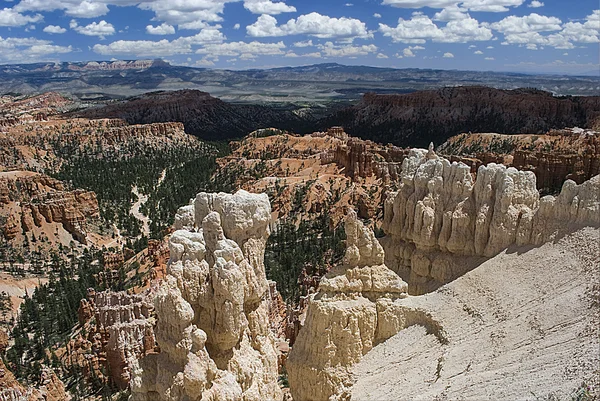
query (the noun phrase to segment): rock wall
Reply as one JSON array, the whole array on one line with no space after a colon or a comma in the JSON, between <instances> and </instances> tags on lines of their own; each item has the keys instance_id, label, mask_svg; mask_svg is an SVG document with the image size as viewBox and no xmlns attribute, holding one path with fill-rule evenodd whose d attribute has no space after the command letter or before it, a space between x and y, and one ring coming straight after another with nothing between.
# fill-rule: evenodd
<instances>
[{"instance_id":1,"label":"rock wall","mask_svg":"<svg viewBox=\"0 0 600 401\"><path fill-rule=\"evenodd\" d=\"M346 136L342 144L338 145L336 149L326 151L321 154L321 162L324 164L334 163L343 168L345 175L353 179L361 177L366 178L372 176L383 179L385 183L398 179L400 171L401 163L408 154L408 150L391 145L383 146L370 141L358 139Z\"/></svg>"},{"instance_id":2,"label":"rock wall","mask_svg":"<svg viewBox=\"0 0 600 401\"><path fill-rule=\"evenodd\" d=\"M60 223L77 240L85 244L86 240L87 220L99 217L99 209L95 193L83 190L66 191L62 182L47 176L37 173L12 171L14 172L0 173L0 213L6 218L3 230L4 236L10 240L14 238L21 232L26 233L32 231L34 227L41 227L46 223Z\"/></svg>"},{"instance_id":3,"label":"rock wall","mask_svg":"<svg viewBox=\"0 0 600 401\"><path fill-rule=\"evenodd\" d=\"M432 290L456 278L488 258L513 245L538 245L555 237L561 228L571 225L600 224L600 175L579 185L570 180L565 182L559 195L540 197L536 187L535 173L492 163L486 166L480 166L474 179L468 166L438 157L430 147L429 151L414 149L403 163L399 190L389 195L385 205L383 229L387 235L382 241L386 252L386 264L409 282L409 293L421 294Z\"/></svg>"},{"instance_id":4,"label":"rock wall","mask_svg":"<svg viewBox=\"0 0 600 401\"><path fill-rule=\"evenodd\" d=\"M384 265L384 251L372 231L364 226L357 218L356 212L351 211L344 223L347 237L347 248L342 265L336 267L321 280L319 291L309 303L306 319L287 361L287 368L292 396L297 400L311 401L330 400L332 396L343 398L352 384L351 367L378 343L385 340L398 332L402 327L402 322L393 311L394 301L406 296L407 284L397 275Z\"/></svg>"},{"instance_id":5,"label":"rock wall","mask_svg":"<svg viewBox=\"0 0 600 401\"><path fill-rule=\"evenodd\" d=\"M167 277L158 291L155 301L157 320L155 331L160 353L148 355L139 361L131 384L132 401L161 400L169 401L182 400L246 401L279 400L283 396L277 382L277 355L272 334L269 329L267 300L269 289L264 270L264 252L271 219L271 208L266 194L256 195L239 190L235 195L199 193L192 206L184 209L186 216L178 216L176 221L185 222L186 230L179 229L170 238L170 259Z\"/></svg>"}]
</instances>

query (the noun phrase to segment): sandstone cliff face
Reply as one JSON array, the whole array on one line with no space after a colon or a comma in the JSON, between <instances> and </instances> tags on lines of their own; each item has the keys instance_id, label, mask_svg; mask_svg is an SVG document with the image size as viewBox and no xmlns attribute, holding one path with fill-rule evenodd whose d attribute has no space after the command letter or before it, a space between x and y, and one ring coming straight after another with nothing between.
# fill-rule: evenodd
<instances>
[{"instance_id":1,"label":"sandstone cliff face","mask_svg":"<svg viewBox=\"0 0 600 401\"><path fill-rule=\"evenodd\" d=\"M540 197L536 187L536 180L533 172L521 171L492 163L478 168L476 179L470 174L470 168L462 163L451 163L429 151L414 149L403 163L399 190L389 195L385 205L383 229L387 235L382 241L386 251L386 264L409 281L410 294L419 294L430 291L456 278L491 256L512 245L541 244L555 237L560 229L570 225L600 224L600 175L579 185L570 180L565 182L560 195Z\"/></svg>"},{"instance_id":2,"label":"sandstone cliff face","mask_svg":"<svg viewBox=\"0 0 600 401\"><path fill-rule=\"evenodd\" d=\"M0 212L6 219L3 228L4 236L10 240L14 238L21 232L27 233L38 227L51 223L59 223L79 242L86 243L86 230L88 220L99 217L98 204L95 193L82 190L66 191L62 182L38 173L13 171L13 172L0 173Z\"/></svg>"},{"instance_id":3,"label":"sandstone cliff face","mask_svg":"<svg viewBox=\"0 0 600 401\"><path fill-rule=\"evenodd\" d=\"M131 366L144 355L155 351L155 339L153 329L154 321L152 299L153 294L152 289L140 294L129 294L125 292L106 291L97 293L90 289L88 293L88 299L82 300L78 311L79 323L84 330L67 344L67 351L63 362L67 365L78 365L82 370L83 376L89 379L95 377L100 380L109 381L121 389L127 388L131 377Z\"/></svg>"},{"instance_id":4,"label":"sandstone cliff face","mask_svg":"<svg viewBox=\"0 0 600 401\"><path fill-rule=\"evenodd\" d=\"M358 220L355 212L350 212L345 222L347 246L344 262L341 266L336 267L321 280L318 293L309 303L304 327L300 332L287 361L287 367L292 395L297 400L315 401L335 399L343 399L348 396L347 391L352 384L351 367L378 343L385 340L398 332L402 327L403 322L398 317L393 308L394 301L406 296L407 284L397 275L384 265L384 251L371 230L367 228Z\"/></svg>"},{"instance_id":5,"label":"sandstone cliff face","mask_svg":"<svg viewBox=\"0 0 600 401\"><path fill-rule=\"evenodd\" d=\"M579 128L571 128L550 131L543 135L522 134L506 135L488 133L476 134L462 134L451 138L438 148L441 153L450 156L451 161L461 161L471 166L472 173L476 173L478 167L492 162L514 167L520 170L533 171L536 176L537 188L545 191L554 192L559 191L565 180L570 179L580 184L596 175L600 174L600 133L593 130L586 130Z\"/></svg>"},{"instance_id":6,"label":"sandstone cliff face","mask_svg":"<svg viewBox=\"0 0 600 401\"><path fill-rule=\"evenodd\" d=\"M235 195L199 193L192 207L185 209L186 216L177 218L188 230L178 230L170 238L170 260L167 277L155 299L157 322L155 331L160 353L149 355L139 361L131 384L133 401L142 400L212 400L226 401L277 400L282 397L277 381L277 356L272 335L269 330L267 297L269 289L264 270L264 251L271 218L271 209L267 196L238 191Z\"/></svg>"}]
</instances>

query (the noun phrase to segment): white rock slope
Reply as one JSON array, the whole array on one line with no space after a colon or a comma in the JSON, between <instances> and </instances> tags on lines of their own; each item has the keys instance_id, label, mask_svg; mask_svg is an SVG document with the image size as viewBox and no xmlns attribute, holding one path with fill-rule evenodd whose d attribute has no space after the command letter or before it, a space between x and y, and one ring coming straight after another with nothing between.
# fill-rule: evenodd
<instances>
[{"instance_id":1,"label":"white rock slope","mask_svg":"<svg viewBox=\"0 0 600 401\"><path fill-rule=\"evenodd\" d=\"M266 194L257 195L240 191L233 195L199 193L192 205L181 209L176 219L179 229L170 238L170 259L167 278L158 293L155 303L157 322L155 331L160 353L146 356L135 369L132 384L132 401L247 401L280 400L282 396L278 383L277 356L268 323L268 309L265 296L268 290L264 267L264 252L271 216L270 204Z\"/></svg>"},{"instance_id":2,"label":"white rock slope","mask_svg":"<svg viewBox=\"0 0 600 401\"><path fill-rule=\"evenodd\" d=\"M397 333L405 325L392 310L395 301L406 296L407 284L383 264L384 256L383 250L372 231L364 226L357 218L356 213L351 212L345 222L347 246L343 264L335 268L322 279L319 288L319 293L310 301L304 326L301 330L287 361L290 386L294 400L312 401L327 400L332 396L344 396L352 384L351 367L378 343Z\"/></svg>"},{"instance_id":3,"label":"white rock slope","mask_svg":"<svg viewBox=\"0 0 600 401\"><path fill-rule=\"evenodd\" d=\"M409 293L421 294L432 290L458 277L511 245L519 246L529 244L539 245L553 238L561 229L584 224L600 224L600 175L578 186L568 179L559 195L540 198L536 188L535 175L531 172L526 172L491 163L478 169L476 181L471 175L469 167L461 163L452 163L435 155L432 150L413 149L403 163L399 190L388 197L385 207L383 228L387 236L382 242L386 251L386 264L409 282Z\"/></svg>"}]
</instances>

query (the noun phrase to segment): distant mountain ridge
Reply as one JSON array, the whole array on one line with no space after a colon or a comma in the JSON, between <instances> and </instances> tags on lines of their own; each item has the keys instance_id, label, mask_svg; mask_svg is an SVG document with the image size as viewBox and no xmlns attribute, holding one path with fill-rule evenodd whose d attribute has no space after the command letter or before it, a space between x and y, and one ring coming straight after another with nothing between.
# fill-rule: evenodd
<instances>
[{"instance_id":1,"label":"distant mountain ridge","mask_svg":"<svg viewBox=\"0 0 600 401\"><path fill-rule=\"evenodd\" d=\"M32 94L53 91L72 96L84 101L111 100L124 98L154 91L193 89L207 92L226 101L249 103L308 104L322 104L344 101L358 101L364 93L406 93L421 90L431 90L451 86L468 86L481 85L504 89L515 89L521 87L532 87L561 95L596 95L600 86L600 76L580 76L542 75L473 71L418 69L414 68L402 69L344 65L333 63L263 69L233 70L199 68L171 65L161 60L127 60L123 61L102 61L0 65L0 93L11 93Z\"/></svg>"}]
</instances>

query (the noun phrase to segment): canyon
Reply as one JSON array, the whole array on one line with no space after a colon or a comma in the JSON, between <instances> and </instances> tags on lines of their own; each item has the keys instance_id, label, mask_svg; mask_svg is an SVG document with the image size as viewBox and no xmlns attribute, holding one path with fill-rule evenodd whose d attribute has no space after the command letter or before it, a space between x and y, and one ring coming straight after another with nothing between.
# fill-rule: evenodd
<instances>
[{"instance_id":1,"label":"canyon","mask_svg":"<svg viewBox=\"0 0 600 401\"><path fill-rule=\"evenodd\" d=\"M0 367L0 378L11 391L0 395L12 401L27 394L52 399L67 399L75 381L136 400L359 400L457 397L465 391L473 398L540 396L565 398L578 392L597 390L598 288L600 217L599 133L591 128L536 129L537 134L464 133L428 149L400 147L351 136L339 125L303 136L278 128L260 129L230 144L231 152L225 155L186 132L185 121L134 124L130 117L92 119L62 112L70 107L69 100L52 94L27 101L6 97L6 124L0 126L0 217L4 249L27 248L26 259L47 248L80 263L65 265L56 257L43 268L55 270L46 282L45 271L11 279L31 292L36 285L81 279L68 275L67 270L86 275L95 288L75 294L76 325L47 350L56 368L19 384L13 377L15 362ZM106 192L88 188L72 161L119 163L150 154L176 158L177 165L161 165L158 160L112 172L152 170L154 175L124 185L123 210L144 228L140 235L121 221L106 226ZM332 246L326 253L306 262L300 271L276 271L280 253L313 252L309 236ZM596 126L594 100L549 98L541 109L563 110L588 110L584 126ZM180 107L165 93L139 98L148 105L164 96L164 113L157 120L168 119ZM531 103L541 93L522 91L488 95L504 102L516 95ZM180 150L213 160L208 164L178 160ZM207 93L181 93L211 104L217 103ZM128 175L122 174L119 182L107 180L109 191L120 190ZM437 93L443 100L461 98L459 89ZM280 283L281 273L298 289L291 295ZM6 267L12 269L15 256L5 252ZM292 236L314 222L305 238ZM490 376L499 370L503 376L490 385ZM172 174L187 173L186 180L175 180ZM157 231L157 219L170 227ZM148 215L154 210L175 216Z\"/></svg>"}]
</instances>

